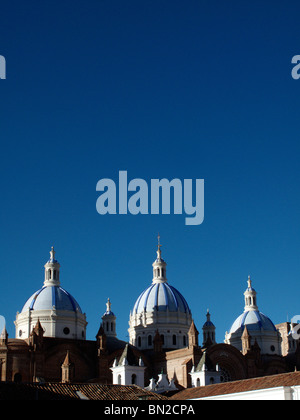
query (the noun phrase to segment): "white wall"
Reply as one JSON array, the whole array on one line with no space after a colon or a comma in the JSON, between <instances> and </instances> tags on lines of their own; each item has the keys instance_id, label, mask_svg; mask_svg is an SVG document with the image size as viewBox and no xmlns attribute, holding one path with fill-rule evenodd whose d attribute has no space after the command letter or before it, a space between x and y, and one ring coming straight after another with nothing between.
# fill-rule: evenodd
<instances>
[{"instance_id":1,"label":"white wall","mask_svg":"<svg viewBox=\"0 0 300 420\"><path fill-rule=\"evenodd\" d=\"M278 387L245 392L229 394L215 396L211 397L197 398L197 400L300 400L300 385L290 387L284 386Z\"/></svg>"}]
</instances>

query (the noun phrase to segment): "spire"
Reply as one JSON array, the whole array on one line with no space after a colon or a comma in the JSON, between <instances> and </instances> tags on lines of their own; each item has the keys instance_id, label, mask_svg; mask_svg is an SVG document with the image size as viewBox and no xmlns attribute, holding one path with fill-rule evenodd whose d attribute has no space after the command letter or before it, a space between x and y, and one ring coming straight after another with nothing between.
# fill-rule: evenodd
<instances>
[{"instance_id":1,"label":"spire","mask_svg":"<svg viewBox=\"0 0 300 420\"><path fill-rule=\"evenodd\" d=\"M106 309L107 307L106 312L107 314L111 312L111 302L109 298L108 299L106 305Z\"/></svg>"},{"instance_id":2,"label":"spire","mask_svg":"<svg viewBox=\"0 0 300 420\"><path fill-rule=\"evenodd\" d=\"M215 338L215 326L212 322L211 320L211 316L209 312L209 309L207 309L206 319L207 317L207 319L203 326L202 331L203 329L203 346L207 348L208 347L216 343Z\"/></svg>"},{"instance_id":3,"label":"spire","mask_svg":"<svg viewBox=\"0 0 300 420\"><path fill-rule=\"evenodd\" d=\"M111 302L109 298L108 299L106 305L106 311L103 315L101 319L102 319L102 326L107 337L116 337L116 318L115 314L111 311Z\"/></svg>"},{"instance_id":4,"label":"spire","mask_svg":"<svg viewBox=\"0 0 300 420\"><path fill-rule=\"evenodd\" d=\"M161 247L162 245L160 243L160 235L158 232L158 246L157 255L157 259L160 260L161 258Z\"/></svg>"},{"instance_id":5,"label":"spire","mask_svg":"<svg viewBox=\"0 0 300 420\"><path fill-rule=\"evenodd\" d=\"M252 286L252 282L250 276L248 276L248 281L247 279L248 287L244 293L245 299L245 311L258 310L256 296L257 294L255 290Z\"/></svg>"},{"instance_id":6,"label":"spire","mask_svg":"<svg viewBox=\"0 0 300 420\"><path fill-rule=\"evenodd\" d=\"M56 253L53 246L51 248L50 254L50 258L49 262L57 262L55 259L55 253Z\"/></svg>"},{"instance_id":7,"label":"spire","mask_svg":"<svg viewBox=\"0 0 300 420\"><path fill-rule=\"evenodd\" d=\"M195 325L194 321L193 319L188 333L189 343L189 347L198 347L198 339L199 333Z\"/></svg>"},{"instance_id":8,"label":"spire","mask_svg":"<svg viewBox=\"0 0 300 420\"><path fill-rule=\"evenodd\" d=\"M53 246L51 248L50 254L50 258L45 265L45 278L44 285L47 286L59 286L60 284L59 276L60 272L60 265L56 259L55 260L55 255L56 253Z\"/></svg>"},{"instance_id":9,"label":"spire","mask_svg":"<svg viewBox=\"0 0 300 420\"><path fill-rule=\"evenodd\" d=\"M160 236L158 233L157 259L156 257L156 259L152 265L153 267L153 283L165 283L167 282L166 273L166 265L167 265L161 256L161 248L162 246L160 242Z\"/></svg>"},{"instance_id":10,"label":"spire","mask_svg":"<svg viewBox=\"0 0 300 420\"><path fill-rule=\"evenodd\" d=\"M63 363L61 366L62 374L62 378L61 382L64 383L71 383L74 377L74 365L71 361L69 353L69 350L67 350L67 353Z\"/></svg>"},{"instance_id":11,"label":"spire","mask_svg":"<svg viewBox=\"0 0 300 420\"><path fill-rule=\"evenodd\" d=\"M242 352L244 355L248 353L251 349L251 337L247 328L245 325L243 333L241 337L242 345Z\"/></svg>"}]
</instances>

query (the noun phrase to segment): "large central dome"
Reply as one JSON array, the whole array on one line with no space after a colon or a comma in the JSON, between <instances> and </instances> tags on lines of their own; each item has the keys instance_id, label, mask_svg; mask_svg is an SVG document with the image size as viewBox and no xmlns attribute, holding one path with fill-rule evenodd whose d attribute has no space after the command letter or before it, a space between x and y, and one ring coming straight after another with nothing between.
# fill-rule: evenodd
<instances>
[{"instance_id":1,"label":"large central dome","mask_svg":"<svg viewBox=\"0 0 300 420\"><path fill-rule=\"evenodd\" d=\"M150 312L154 310L167 312L165 311L175 312L179 311L185 313L190 313L189 307L185 299L177 289L170 285L166 283L154 283L142 293L137 300L133 309L133 313L138 314L145 312L143 311Z\"/></svg>"},{"instance_id":2,"label":"large central dome","mask_svg":"<svg viewBox=\"0 0 300 420\"><path fill-rule=\"evenodd\" d=\"M187 346L188 339L187 335L192 321L192 314L187 302L180 292L174 287L169 285L166 276L166 263L161 256L161 246L159 242L157 253L157 257L153 264L153 277L152 284L140 294L130 314L129 329L130 343L141 349L152 349L154 344L154 338L158 332L161 338L163 347L173 349L181 348Z\"/></svg>"}]
</instances>

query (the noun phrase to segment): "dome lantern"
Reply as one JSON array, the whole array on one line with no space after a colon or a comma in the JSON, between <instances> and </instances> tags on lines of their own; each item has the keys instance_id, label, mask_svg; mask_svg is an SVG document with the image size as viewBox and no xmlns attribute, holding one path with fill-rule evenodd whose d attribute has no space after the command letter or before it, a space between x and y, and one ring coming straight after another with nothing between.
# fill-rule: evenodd
<instances>
[{"instance_id":1,"label":"dome lantern","mask_svg":"<svg viewBox=\"0 0 300 420\"><path fill-rule=\"evenodd\" d=\"M248 287L245 292L244 294L245 298L245 311L258 310L256 296L257 294L255 290L252 286L252 282L250 276L248 276Z\"/></svg>"},{"instance_id":2,"label":"dome lantern","mask_svg":"<svg viewBox=\"0 0 300 420\"><path fill-rule=\"evenodd\" d=\"M158 235L158 242L157 257L153 264L152 263L153 269L153 283L165 283L167 282L166 273L166 262L162 259L161 254L161 250L160 235Z\"/></svg>"},{"instance_id":3,"label":"dome lantern","mask_svg":"<svg viewBox=\"0 0 300 420\"><path fill-rule=\"evenodd\" d=\"M45 269L45 276L44 285L47 286L60 286L60 282L59 278L60 272L60 265L56 259L55 258L55 253L53 245L51 248L50 254L50 258L47 262L44 267Z\"/></svg>"}]
</instances>

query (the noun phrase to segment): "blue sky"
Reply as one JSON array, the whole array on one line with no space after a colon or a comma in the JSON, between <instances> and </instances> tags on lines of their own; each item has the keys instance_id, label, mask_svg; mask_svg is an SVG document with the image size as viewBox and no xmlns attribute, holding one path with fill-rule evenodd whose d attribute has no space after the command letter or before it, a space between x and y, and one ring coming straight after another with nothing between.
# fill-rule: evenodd
<instances>
[{"instance_id":1,"label":"blue sky","mask_svg":"<svg viewBox=\"0 0 300 420\"><path fill-rule=\"evenodd\" d=\"M88 319L87 338L95 339L108 296L117 316L118 337L127 340L129 312L141 292L151 284L158 232L161 236L162 254L167 263L168 281L184 295L191 308L197 327L201 331L207 307L211 312L219 343L244 306L243 295L249 274L258 293L258 307L276 323L283 322L300 312L297 289L299 283L300 185L299 157L300 153L299 114L300 82L291 78L291 58L300 52L299 16L300 6L297 0L268 2L241 0L158 0L18 1L11 0L1 4L0 27L0 52L7 60L7 80L0 80L1 201L0 244L1 278L0 313L5 316L10 337L14 337L14 319L28 298L43 282L43 267L54 244L61 267L61 283L79 302ZM119 170L128 170L128 179L141 178L149 182L154 178L205 179L205 220L201 226L185 226L184 215L99 215L96 211L96 183L103 178L118 179Z\"/></svg>"}]
</instances>

